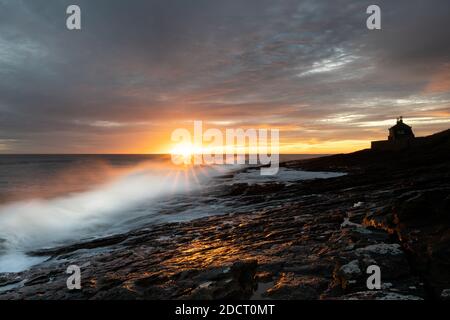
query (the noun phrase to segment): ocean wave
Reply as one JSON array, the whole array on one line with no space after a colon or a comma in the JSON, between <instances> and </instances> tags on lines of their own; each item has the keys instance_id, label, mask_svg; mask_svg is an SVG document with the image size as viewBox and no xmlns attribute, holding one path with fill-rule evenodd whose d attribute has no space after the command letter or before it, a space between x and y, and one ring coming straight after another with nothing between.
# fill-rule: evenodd
<instances>
[{"instance_id":1,"label":"ocean wave","mask_svg":"<svg viewBox=\"0 0 450 320\"><path fill-rule=\"evenodd\" d=\"M109 227L133 218L140 213L130 209L142 203L149 205L163 197L198 190L212 176L211 172L200 172L193 169L189 170L149 166L143 168L134 169L118 176L114 180L84 192L71 194L51 199L31 199L7 204L0 207L0 229L1 245L3 253L0 259L0 272L16 271L22 267L28 266L22 258L18 259L19 265L15 265L5 256L31 251L42 248L59 245L71 241L77 241L98 235L101 230L107 231Z\"/></svg>"}]
</instances>

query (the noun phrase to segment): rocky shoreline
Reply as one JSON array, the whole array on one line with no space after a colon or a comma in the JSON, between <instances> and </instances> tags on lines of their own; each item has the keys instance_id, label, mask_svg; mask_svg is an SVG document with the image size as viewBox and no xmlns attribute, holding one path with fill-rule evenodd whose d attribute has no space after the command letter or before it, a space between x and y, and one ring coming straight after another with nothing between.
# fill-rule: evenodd
<instances>
[{"instance_id":1,"label":"rocky shoreline","mask_svg":"<svg viewBox=\"0 0 450 320\"><path fill-rule=\"evenodd\" d=\"M295 183L236 184L223 189L223 196L240 203L262 203L276 199L278 205L249 212L232 213L185 222L143 227L128 233L62 247L32 253L53 258L24 272L15 274L0 274L0 299L313 299L450 299L450 142L448 132L443 137L431 140L426 148L399 153L378 153L367 150L352 154L284 163L285 167L306 170L343 171L350 173L341 177ZM82 272L82 289L69 291L66 286L66 267L72 264L80 265ZM381 268L382 286L381 290L367 290L367 266L376 264Z\"/></svg>"}]
</instances>

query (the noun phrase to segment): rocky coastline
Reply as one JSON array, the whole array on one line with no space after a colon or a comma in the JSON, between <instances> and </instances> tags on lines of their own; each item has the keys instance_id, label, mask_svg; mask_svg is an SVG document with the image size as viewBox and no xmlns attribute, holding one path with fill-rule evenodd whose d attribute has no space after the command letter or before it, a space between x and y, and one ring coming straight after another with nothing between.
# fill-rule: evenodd
<instances>
[{"instance_id":1,"label":"rocky coastline","mask_svg":"<svg viewBox=\"0 0 450 320\"><path fill-rule=\"evenodd\" d=\"M49 260L21 273L0 274L0 299L300 299L305 300L328 299L384 299L389 300L450 299L450 131L429 138L429 143L420 148L397 152L377 152L365 150L351 154L283 163L285 167L293 169L348 172L347 176L289 184L271 183L252 185L241 183L224 188L222 196L239 203L264 203L276 200L278 205L249 212L229 213L186 222L143 227L127 233L61 247L33 252L37 256L50 256ZM72 264L80 265L82 272L82 290L68 290L66 268ZM381 268L382 285L380 290L367 290L367 266L376 264Z\"/></svg>"}]
</instances>

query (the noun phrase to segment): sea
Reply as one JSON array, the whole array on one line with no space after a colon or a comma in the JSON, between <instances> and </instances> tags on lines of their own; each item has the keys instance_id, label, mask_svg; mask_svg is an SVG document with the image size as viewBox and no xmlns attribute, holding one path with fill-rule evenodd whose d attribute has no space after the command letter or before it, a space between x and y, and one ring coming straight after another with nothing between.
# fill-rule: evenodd
<instances>
[{"instance_id":1,"label":"sea","mask_svg":"<svg viewBox=\"0 0 450 320\"><path fill-rule=\"evenodd\" d=\"M274 176L261 176L259 168L253 168L243 165L199 166L174 166L169 155L0 155L0 272L20 272L48 258L29 254L31 252L117 234L151 225L188 221L209 216L237 212L248 212L256 209L279 205L276 201L245 205L223 195L224 188L239 183L257 184L274 182L291 183L302 180L330 178L345 174L332 172L309 172L283 168ZM312 158L318 155L282 155L280 160L285 161Z\"/></svg>"}]
</instances>

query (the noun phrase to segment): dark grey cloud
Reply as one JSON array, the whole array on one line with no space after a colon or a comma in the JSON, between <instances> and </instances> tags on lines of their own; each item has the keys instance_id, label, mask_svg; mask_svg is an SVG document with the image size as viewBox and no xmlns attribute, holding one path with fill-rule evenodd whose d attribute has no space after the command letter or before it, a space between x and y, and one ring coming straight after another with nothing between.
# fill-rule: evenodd
<instances>
[{"instance_id":1,"label":"dark grey cloud","mask_svg":"<svg viewBox=\"0 0 450 320\"><path fill-rule=\"evenodd\" d=\"M419 0L377 1L382 9L382 31L369 31L365 28L366 10L371 1L330 0L326 1L274 0L160 0L156 1L88 0L0 0L0 152L70 152L74 150L93 150L102 144L112 147L117 136L146 134L160 138L160 130L169 122L198 119L213 121L228 121L247 126L264 123L288 127L283 134L289 139L314 138L328 140L349 139L359 131L367 131L367 137L381 134L382 122L400 114L417 118L417 127L424 132L448 127L450 110L450 79L445 75L450 65L450 3L446 0L423 1ZM77 32L65 30L65 8L76 2L82 9L83 31Z\"/></svg>"}]
</instances>

